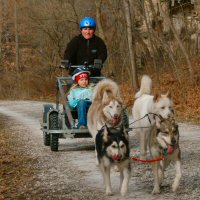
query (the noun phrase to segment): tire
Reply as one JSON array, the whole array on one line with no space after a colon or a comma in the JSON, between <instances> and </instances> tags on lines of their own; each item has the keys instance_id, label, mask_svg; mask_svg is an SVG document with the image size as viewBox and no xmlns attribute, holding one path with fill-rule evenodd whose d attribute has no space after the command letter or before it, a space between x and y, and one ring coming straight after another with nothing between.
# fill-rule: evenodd
<instances>
[{"instance_id":1,"label":"tire","mask_svg":"<svg viewBox=\"0 0 200 200\"><path fill-rule=\"evenodd\" d=\"M43 131L43 142L45 146L50 146L50 136L51 135L47 134L47 132ZM45 124L47 120L46 119L46 115L47 114L43 113L43 121Z\"/></svg>"},{"instance_id":2,"label":"tire","mask_svg":"<svg viewBox=\"0 0 200 200\"><path fill-rule=\"evenodd\" d=\"M49 104L45 104L44 106L43 104L44 109L43 116L43 123L46 123L47 121L47 114L51 108L52 109L53 109L53 105ZM43 142L45 146L50 146L50 136L51 135L47 134L47 132L43 131Z\"/></svg>"},{"instance_id":3,"label":"tire","mask_svg":"<svg viewBox=\"0 0 200 200\"><path fill-rule=\"evenodd\" d=\"M49 129L53 130L57 130L59 129L58 122L58 113L54 112L50 114L49 119ZM55 134L54 133L50 134L50 145L51 151L58 151L59 141L59 134Z\"/></svg>"},{"instance_id":4,"label":"tire","mask_svg":"<svg viewBox=\"0 0 200 200\"><path fill-rule=\"evenodd\" d=\"M45 132L43 132L43 142L45 146L50 146L50 135Z\"/></svg>"}]
</instances>

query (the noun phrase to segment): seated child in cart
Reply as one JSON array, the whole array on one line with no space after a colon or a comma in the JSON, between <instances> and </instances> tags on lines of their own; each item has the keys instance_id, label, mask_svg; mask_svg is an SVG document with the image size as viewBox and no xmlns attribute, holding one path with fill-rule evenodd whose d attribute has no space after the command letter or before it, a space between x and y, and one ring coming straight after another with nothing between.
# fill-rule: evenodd
<instances>
[{"instance_id":1,"label":"seated child in cart","mask_svg":"<svg viewBox=\"0 0 200 200\"><path fill-rule=\"evenodd\" d=\"M90 72L88 68L86 67L79 67L75 69L72 75L72 78L75 82L74 86L73 84L72 86L67 97L68 97L68 103L71 110L75 109L76 107L78 114L78 128L81 129L87 128L87 114L89 107L91 104L92 98L93 88L91 84L89 84L89 80Z\"/></svg>"}]
</instances>

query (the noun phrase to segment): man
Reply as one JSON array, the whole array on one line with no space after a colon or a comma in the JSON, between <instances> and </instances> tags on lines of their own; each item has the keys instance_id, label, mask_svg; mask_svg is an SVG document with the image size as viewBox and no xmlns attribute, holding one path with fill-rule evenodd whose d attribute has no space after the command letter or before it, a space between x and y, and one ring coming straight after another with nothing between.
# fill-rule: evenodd
<instances>
[{"instance_id":1,"label":"man","mask_svg":"<svg viewBox=\"0 0 200 200\"><path fill-rule=\"evenodd\" d=\"M80 22L80 26L81 34L78 34L80 35L74 37L67 45L66 49L64 53L64 60L68 60L70 65L93 65L95 59L99 59L103 64L107 57L107 49L105 44L103 40L99 37L94 34L95 33L96 25L96 21L91 17L84 17ZM92 74L97 76L100 75L100 70L96 70L91 72ZM74 69L70 69L69 71L71 75Z\"/></svg>"}]
</instances>

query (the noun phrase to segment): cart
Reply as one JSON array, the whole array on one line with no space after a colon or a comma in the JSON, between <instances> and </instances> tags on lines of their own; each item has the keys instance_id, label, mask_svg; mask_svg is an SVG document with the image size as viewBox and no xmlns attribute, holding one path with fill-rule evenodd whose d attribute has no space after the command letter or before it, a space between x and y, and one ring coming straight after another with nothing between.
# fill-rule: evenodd
<instances>
[{"instance_id":1,"label":"cart","mask_svg":"<svg viewBox=\"0 0 200 200\"><path fill-rule=\"evenodd\" d=\"M45 146L50 146L51 151L58 151L59 145L59 139L66 138L83 138L92 137L90 134L88 129L79 129L77 128L78 120L77 110L70 110L66 99L67 93L73 82L71 76L66 76L68 77L57 77L56 87L57 89L56 99L56 103L55 107L51 104L44 104L43 107L43 124L42 122L41 127L43 134L43 142ZM101 76L95 77L90 76L90 82L95 84L99 82L101 80L105 78L106 77ZM94 70L100 67L98 65L94 65L92 66L87 66L89 69ZM125 117L126 125L128 121L127 115ZM78 66L72 66L69 68L73 68L80 67L80 65Z\"/></svg>"}]
</instances>

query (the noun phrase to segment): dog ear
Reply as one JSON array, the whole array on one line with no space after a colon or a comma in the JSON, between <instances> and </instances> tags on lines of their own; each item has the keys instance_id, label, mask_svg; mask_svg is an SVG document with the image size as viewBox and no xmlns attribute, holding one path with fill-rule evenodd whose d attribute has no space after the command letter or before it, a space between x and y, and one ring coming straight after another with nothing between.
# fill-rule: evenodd
<instances>
[{"instance_id":1,"label":"dog ear","mask_svg":"<svg viewBox=\"0 0 200 200\"><path fill-rule=\"evenodd\" d=\"M124 126L123 123L122 123L120 127L120 132L122 135L123 136L128 140L129 136L128 137L128 132L126 131Z\"/></svg>"},{"instance_id":2,"label":"dog ear","mask_svg":"<svg viewBox=\"0 0 200 200\"><path fill-rule=\"evenodd\" d=\"M174 125L176 130L178 130L179 127L178 124L175 123Z\"/></svg>"},{"instance_id":3,"label":"dog ear","mask_svg":"<svg viewBox=\"0 0 200 200\"><path fill-rule=\"evenodd\" d=\"M176 124L174 116L171 115L169 119L172 123L172 124L176 125Z\"/></svg>"},{"instance_id":4,"label":"dog ear","mask_svg":"<svg viewBox=\"0 0 200 200\"><path fill-rule=\"evenodd\" d=\"M166 97L171 98L172 96L171 91L169 89L166 94Z\"/></svg>"},{"instance_id":5,"label":"dog ear","mask_svg":"<svg viewBox=\"0 0 200 200\"><path fill-rule=\"evenodd\" d=\"M154 96L153 101L156 101L154 102L158 101L158 100L160 96L160 95L156 93Z\"/></svg>"},{"instance_id":6,"label":"dog ear","mask_svg":"<svg viewBox=\"0 0 200 200\"><path fill-rule=\"evenodd\" d=\"M120 127L120 134L121 132L123 136L124 134L124 127L123 122Z\"/></svg>"},{"instance_id":7,"label":"dog ear","mask_svg":"<svg viewBox=\"0 0 200 200\"><path fill-rule=\"evenodd\" d=\"M116 94L116 98L122 105L122 101L123 102L119 91L117 91Z\"/></svg>"}]
</instances>

